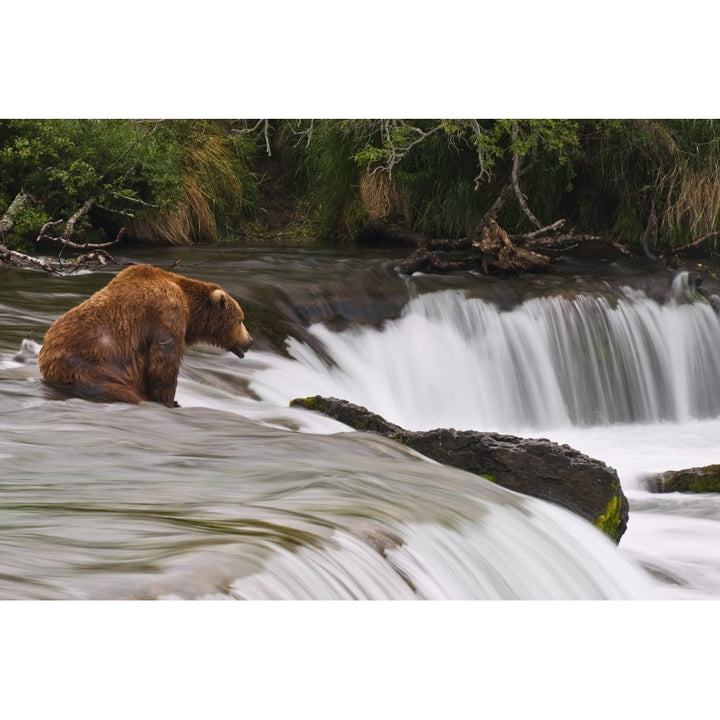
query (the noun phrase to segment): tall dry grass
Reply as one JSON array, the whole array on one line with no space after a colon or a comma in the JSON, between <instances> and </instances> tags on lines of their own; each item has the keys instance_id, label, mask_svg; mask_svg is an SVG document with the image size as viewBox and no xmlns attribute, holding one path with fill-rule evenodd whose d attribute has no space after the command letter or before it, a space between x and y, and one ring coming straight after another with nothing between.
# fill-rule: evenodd
<instances>
[{"instance_id":1,"label":"tall dry grass","mask_svg":"<svg viewBox=\"0 0 720 720\"><path fill-rule=\"evenodd\" d=\"M196 121L186 134L181 145L182 159L181 168L183 194L176 206L159 216L134 220L128 227L133 236L142 242L176 245L217 242L221 237L236 233L243 220L256 211L257 182L249 168L252 154L251 144L244 138L234 137L219 125L210 121Z\"/></svg>"},{"instance_id":2,"label":"tall dry grass","mask_svg":"<svg viewBox=\"0 0 720 720\"><path fill-rule=\"evenodd\" d=\"M661 218L668 231L674 234L686 228L688 233L694 237L699 237L717 228L720 217L720 174L704 168L704 170L688 170L680 175L668 190L667 206Z\"/></svg>"},{"instance_id":3,"label":"tall dry grass","mask_svg":"<svg viewBox=\"0 0 720 720\"><path fill-rule=\"evenodd\" d=\"M380 171L373 173L364 171L360 179L359 188L361 201L370 221L382 221L392 217L401 216L403 210L401 194L396 182L385 173Z\"/></svg>"},{"instance_id":4,"label":"tall dry grass","mask_svg":"<svg viewBox=\"0 0 720 720\"><path fill-rule=\"evenodd\" d=\"M183 180L185 198L174 209L159 216L134 219L129 223L128 230L135 239L148 244L171 245L189 245L197 243L211 243L217 241L217 229L214 215L204 191L194 176L186 176Z\"/></svg>"}]
</instances>

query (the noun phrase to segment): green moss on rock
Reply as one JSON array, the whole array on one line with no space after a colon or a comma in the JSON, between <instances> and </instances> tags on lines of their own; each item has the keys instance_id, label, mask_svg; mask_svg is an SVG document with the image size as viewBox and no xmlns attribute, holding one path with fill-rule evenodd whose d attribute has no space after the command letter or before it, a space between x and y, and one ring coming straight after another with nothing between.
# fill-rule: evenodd
<instances>
[{"instance_id":1,"label":"green moss on rock","mask_svg":"<svg viewBox=\"0 0 720 720\"><path fill-rule=\"evenodd\" d=\"M341 399L317 396L293 399L289 404L325 414L357 430L375 432L396 441L437 462L473 473L512 491L536 497L562 506L593 523L617 544L626 528L629 509L616 472L600 461L589 457L566 445L561 446L546 439L531 439L493 433L440 428L428 431L408 431L361 407Z\"/></svg>"},{"instance_id":2,"label":"green moss on rock","mask_svg":"<svg viewBox=\"0 0 720 720\"><path fill-rule=\"evenodd\" d=\"M615 543L619 542L623 529L622 503L619 497L615 494L609 501L603 514L596 521L596 526L611 538Z\"/></svg>"},{"instance_id":3,"label":"green moss on rock","mask_svg":"<svg viewBox=\"0 0 720 720\"><path fill-rule=\"evenodd\" d=\"M720 465L715 464L702 467L698 467L675 471L668 471L649 480L648 487L651 491L666 493L671 492L702 493L720 493Z\"/></svg>"}]
</instances>

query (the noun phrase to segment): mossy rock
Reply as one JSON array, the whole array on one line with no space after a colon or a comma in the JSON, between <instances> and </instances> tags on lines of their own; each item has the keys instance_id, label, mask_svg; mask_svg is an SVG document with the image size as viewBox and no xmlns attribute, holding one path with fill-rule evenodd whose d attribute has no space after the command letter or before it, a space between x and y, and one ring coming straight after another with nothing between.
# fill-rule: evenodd
<instances>
[{"instance_id":1,"label":"mossy rock","mask_svg":"<svg viewBox=\"0 0 720 720\"><path fill-rule=\"evenodd\" d=\"M720 493L720 463L706 466L690 468L677 471L668 471L650 478L647 483L650 492L663 493L677 492L688 493Z\"/></svg>"},{"instance_id":2,"label":"mossy rock","mask_svg":"<svg viewBox=\"0 0 720 720\"><path fill-rule=\"evenodd\" d=\"M546 439L530 439L488 432L460 431L445 428L426 431L408 431L363 408L341 399L314 396L292 400L290 404L327 415L357 430L375 432L397 441L438 462L474 473L500 486L557 504L585 518L618 543L627 526L629 507L616 471L598 460L593 459L566 445L559 445Z\"/></svg>"},{"instance_id":3,"label":"mossy rock","mask_svg":"<svg viewBox=\"0 0 720 720\"><path fill-rule=\"evenodd\" d=\"M626 527L626 516L627 508L623 508L622 498L619 494L610 498L605 511L597 520L595 524L601 530L617 543L618 543Z\"/></svg>"}]
</instances>

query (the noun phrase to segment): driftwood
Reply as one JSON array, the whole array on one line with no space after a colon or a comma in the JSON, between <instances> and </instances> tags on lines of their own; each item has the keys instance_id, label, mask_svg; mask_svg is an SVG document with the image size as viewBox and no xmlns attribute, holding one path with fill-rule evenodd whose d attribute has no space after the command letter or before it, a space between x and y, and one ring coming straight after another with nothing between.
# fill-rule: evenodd
<instances>
[{"instance_id":1,"label":"driftwood","mask_svg":"<svg viewBox=\"0 0 720 720\"><path fill-rule=\"evenodd\" d=\"M565 225L566 221L565 219L561 219L548 226L540 228L538 230L525 234L509 236L513 242L522 242L526 244L540 238L546 238L551 234L559 230Z\"/></svg>"},{"instance_id":2,"label":"driftwood","mask_svg":"<svg viewBox=\"0 0 720 720\"><path fill-rule=\"evenodd\" d=\"M462 271L477 271L487 275L515 275L527 272L538 272L547 270L551 258L533 250L522 247L512 241L507 234L495 221L491 220L478 237L465 238L458 240L431 240L423 247L417 249L404 261L397 266L399 271L406 274L411 274L415 272L436 273L444 273ZM448 260L440 256L438 252L455 252L460 250L470 250L472 254L456 260ZM531 234L536 238L541 231L537 231Z\"/></svg>"},{"instance_id":3,"label":"driftwood","mask_svg":"<svg viewBox=\"0 0 720 720\"><path fill-rule=\"evenodd\" d=\"M484 228L480 239L473 242L472 247L481 253L483 258L483 267L485 274L490 274L491 268L501 273L508 273L517 274L525 272L534 272L547 270L550 260L548 256L515 245L509 238L507 233L492 219L489 224Z\"/></svg>"},{"instance_id":4,"label":"driftwood","mask_svg":"<svg viewBox=\"0 0 720 720\"><path fill-rule=\"evenodd\" d=\"M31 255L9 249L0 241L0 262L14 267L36 269L42 270L50 274L62 274L68 272L73 272L93 262L97 262L101 266L116 263L116 259L104 249L110 247L122 241L125 234L125 228L121 228L114 240L109 242L96 244L90 243L81 244L70 242L63 238L47 238L59 242L64 246L91 251L68 260L60 258L54 259L46 259L35 257Z\"/></svg>"},{"instance_id":5,"label":"driftwood","mask_svg":"<svg viewBox=\"0 0 720 720\"><path fill-rule=\"evenodd\" d=\"M661 259L674 258L677 254L700 247L707 241L720 236L720 231L714 231L706 234L699 238L684 245L669 249L657 255Z\"/></svg>"},{"instance_id":6,"label":"driftwood","mask_svg":"<svg viewBox=\"0 0 720 720\"><path fill-rule=\"evenodd\" d=\"M8 232L12 229L18 212L27 205L31 204L33 200L32 196L23 190L20 190L0 219L0 262L8 265L20 267L30 267L44 270L48 272L52 272L51 266L45 261L8 248L5 244L5 238Z\"/></svg>"},{"instance_id":7,"label":"driftwood","mask_svg":"<svg viewBox=\"0 0 720 720\"><path fill-rule=\"evenodd\" d=\"M89 211L95 202L94 198L89 199L66 221L61 219L45 223L36 239L36 243L49 242L61 246L57 259L45 259L8 248L4 241L8 233L12 228L19 210L33 202L33 197L21 189L0 220L0 262L10 266L42 270L51 274L63 273L69 269L74 270L93 262L103 265L115 263L115 259L107 252L107 248L111 247L122 241L126 233L125 228L121 228L114 240L103 243L78 243L70 239L75 232L75 226L79 219ZM67 248L88 252L69 260L62 259L62 253ZM49 235L49 229L64 223L64 231L59 236Z\"/></svg>"},{"instance_id":8,"label":"driftwood","mask_svg":"<svg viewBox=\"0 0 720 720\"><path fill-rule=\"evenodd\" d=\"M414 251L402 262L396 266L397 271L407 275L411 275L416 272L441 274L464 271L483 271L482 257L467 257L457 261L448 261L441 258L436 252L423 248L419 248Z\"/></svg>"},{"instance_id":9,"label":"driftwood","mask_svg":"<svg viewBox=\"0 0 720 720\"><path fill-rule=\"evenodd\" d=\"M16 251L9 249L0 241L0 262L10 266L19 267L23 267L43 270L49 273L59 272L51 263L45 260L38 258Z\"/></svg>"},{"instance_id":10,"label":"driftwood","mask_svg":"<svg viewBox=\"0 0 720 720\"><path fill-rule=\"evenodd\" d=\"M491 275L514 275L530 272L542 272L548 269L553 257L583 245L606 245L623 257L637 259L643 257L647 260L678 264L678 254L702 247L708 241L720 237L720 231L710 232L689 243L654 254L649 247L650 238L656 229L656 220L652 214L640 242L641 255L609 236L577 233L573 230L565 231L566 220L562 219L529 233L509 235L492 220L472 236L455 239L427 238L395 225L375 225L372 232L373 239L413 245L417 248L396 268L407 275L414 272L441 273L461 271L476 271ZM471 253L460 257L451 255L463 251Z\"/></svg>"}]
</instances>

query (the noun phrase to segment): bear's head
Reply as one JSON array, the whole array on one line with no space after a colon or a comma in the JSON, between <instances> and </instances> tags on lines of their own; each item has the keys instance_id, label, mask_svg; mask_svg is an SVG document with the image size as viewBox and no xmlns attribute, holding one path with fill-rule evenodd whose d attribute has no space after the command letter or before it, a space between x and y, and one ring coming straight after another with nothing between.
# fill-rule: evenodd
<instances>
[{"instance_id":1,"label":"bear's head","mask_svg":"<svg viewBox=\"0 0 720 720\"><path fill-rule=\"evenodd\" d=\"M221 288L217 287L209 293L209 303L211 310L208 314L203 332L211 343L233 353L242 359L254 340L245 327L243 310L237 302Z\"/></svg>"}]
</instances>

